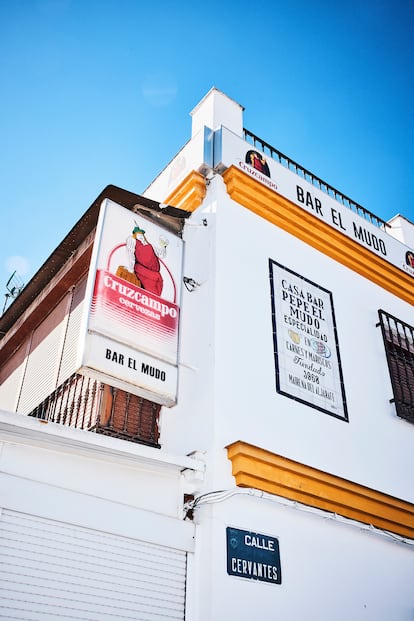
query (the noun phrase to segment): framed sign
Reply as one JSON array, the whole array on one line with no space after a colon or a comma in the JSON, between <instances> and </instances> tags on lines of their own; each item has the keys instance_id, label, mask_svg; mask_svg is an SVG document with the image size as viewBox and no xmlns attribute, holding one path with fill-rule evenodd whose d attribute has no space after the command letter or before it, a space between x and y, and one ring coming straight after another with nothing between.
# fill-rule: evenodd
<instances>
[{"instance_id":1,"label":"framed sign","mask_svg":"<svg viewBox=\"0 0 414 621\"><path fill-rule=\"evenodd\" d=\"M89 273L86 298L83 335L83 342L80 351L79 372L94 376L103 381L127 391L168 406L175 405L177 392L178 354L179 305L181 290L183 243L181 239L157 224L107 199L101 207Z\"/></svg>"},{"instance_id":2,"label":"framed sign","mask_svg":"<svg viewBox=\"0 0 414 621\"><path fill-rule=\"evenodd\" d=\"M270 259L269 269L271 292L273 335L277 392L314 408L348 422L347 407L339 351L332 294L330 291Z\"/></svg>"},{"instance_id":3,"label":"framed sign","mask_svg":"<svg viewBox=\"0 0 414 621\"><path fill-rule=\"evenodd\" d=\"M281 571L279 545L278 539L274 537L250 531L227 527L226 531L227 545L227 573L233 576L276 584L281 584Z\"/></svg>"}]
</instances>

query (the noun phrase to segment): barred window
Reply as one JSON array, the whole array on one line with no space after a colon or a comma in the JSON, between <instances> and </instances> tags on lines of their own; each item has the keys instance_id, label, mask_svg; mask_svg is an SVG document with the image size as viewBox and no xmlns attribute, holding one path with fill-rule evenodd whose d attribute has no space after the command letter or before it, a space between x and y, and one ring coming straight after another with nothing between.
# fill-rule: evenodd
<instances>
[{"instance_id":1,"label":"barred window","mask_svg":"<svg viewBox=\"0 0 414 621\"><path fill-rule=\"evenodd\" d=\"M390 401L395 403L397 415L402 418L414 423L414 328L380 309L378 310L380 322L394 397Z\"/></svg>"}]
</instances>

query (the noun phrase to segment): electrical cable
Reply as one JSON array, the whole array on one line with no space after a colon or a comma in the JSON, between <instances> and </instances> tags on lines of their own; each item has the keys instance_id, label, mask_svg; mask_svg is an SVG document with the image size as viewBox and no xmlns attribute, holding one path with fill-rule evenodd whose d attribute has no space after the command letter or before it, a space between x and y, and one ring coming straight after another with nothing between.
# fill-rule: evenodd
<instances>
[{"instance_id":1,"label":"electrical cable","mask_svg":"<svg viewBox=\"0 0 414 621\"><path fill-rule=\"evenodd\" d=\"M355 527L362 531L367 531L387 538L395 542L410 546L414 546L414 540L406 538L386 530L348 518L336 513L323 511L298 502L274 495L252 488L243 488L245 489L225 490L219 490L203 494L184 504L185 517L192 516L195 510L202 505L207 504L215 504L223 502L237 495L247 495L279 504L288 508L293 508L308 513L319 516L326 520L334 520L341 523Z\"/></svg>"}]
</instances>

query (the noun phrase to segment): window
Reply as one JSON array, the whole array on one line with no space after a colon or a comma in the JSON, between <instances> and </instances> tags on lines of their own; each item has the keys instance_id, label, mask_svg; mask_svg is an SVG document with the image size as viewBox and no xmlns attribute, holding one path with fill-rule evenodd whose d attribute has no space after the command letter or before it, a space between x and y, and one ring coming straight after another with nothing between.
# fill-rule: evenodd
<instances>
[{"instance_id":1,"label":"window","mask_svg":"<svg viewBox=\"0 0 414 621\"><path fill-rule=\"evenodd\" d=\"M397 415L402 418L414 423L414 328L380 309L378 312L386 353L387 360L391 381L394 397L390 401L395 403Z\"/></svg>"}]
</instances>

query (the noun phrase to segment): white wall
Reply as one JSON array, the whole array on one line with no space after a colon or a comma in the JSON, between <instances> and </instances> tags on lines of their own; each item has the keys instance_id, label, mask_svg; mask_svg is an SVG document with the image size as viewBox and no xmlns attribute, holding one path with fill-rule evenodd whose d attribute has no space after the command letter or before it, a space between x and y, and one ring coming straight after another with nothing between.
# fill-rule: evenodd
<instances>
[{"instance_id":1,"label":"white wall","mask_svg":"<svg viewBox=\"0 0 414 621\"><path fill-rule=\"evenodd\" d=\"M39 421L16 414L0 412L0 535L2 542L2 610L8 618L16 618L25 611L28 619L45 619L55 615L62 619L143 618L183 618L186 593L186 557L194 551L194 524L183 520L183 470L193 468L193 460L165 454L154 448L134 445L117 439L97 436L90 432Z\"/></svg>"},{"instance_id":2,"label":"white wall","mask_svg":"<svg viewBox=\"0 0 414 621\"><path fill-rule=\"evenodd\" d=\"M168 546L191 550L193 546L194 527L192 523L183 521L184 480L181 472L193 464L197 471L196 461L173 456L154 448L139 445L52 423L45 424L40 421L19 415L0 412L0 507L122 535L135 537Z\"/></svg>"},{"instance_id":3,"label":"white wall","mask_svg":"<svg viewBox=\"0 0 414 621\"><path fill-rule=\"evenodd\" d=\"M209 192L202 206L192 216L184 229L184 258L183 275L194 280L197 284L193 291L188 291L183 285L180 312L178 399L176 407L161 409L160 441L162 448L180 454L187 454L196 450L201 451L210 450L214 443L215 414L215 399L214 370L216 363L215 337L216 309L216 284L215 277L216 265L215 246L216 224L216 203L214 193ZM213 468L212 462L205 474L209 482Z\"/></svg>"},{"instance_id":4,"label":"white wall","mask_svg":"<svg viewBox=\"0 0 414 621\"><path fill-rule=\"evenodd\" d=\"M412 322L412 309L410 305L232 201L226 193L221 177L217 176L209 186L205 201L186 226L184 275L192 277L202 285L191 293L183 291L181 323L179 394L178 406L162 413L162 445L169 450L185 453L198 449L208 453L206 489L221 489L234 485L224 446L238 440L242 440L308 465L409 501L414 501L414 491L409 474L414 469L414 426L396 416L384 347L378 321L378 309L382 308L404 321ZM332 292L349 418L347 423L276 392L268 263L269 257ZM209 226L198 226L205 216Z\"/></svg>"},{"instance_id":5,"label":"white wall","mask_svg":"<svg viewBox=\"0 0 414 621\"><path fill-rule=\"evenodd\" d=\"M414 501L414 489L408 473L414 469L414 425L396 417L394 405L389 402L392 392L380 328L376 327L380 307L404 321L412 322L412 309L410 305L240 206L223 195L217 215L217 253L216 257L217 309L215 339L215 380L217 400L217 445L225 446L233 441L241 439L295 460L408 500ZM349 417L348 423L276 393L268 264L269 257L332 292Z\"/></svg>"},{"instance_id":6,"label":"white wall","mask_svg":"<svg viewBox=\"0 0 414 621\"><path fill-rule=\"evenodd\" d=\"M397 542L376 533L364 531L351 524L325 518L320 514L260 499L243 496L236 496L219 504L203 505L196 513L197 528L196 565L197 591L194 595L195 619L202 621L233 619L248 621L252 619L282 619L286 621L369 621L412 620L414 612L411 578L414 570L414 548ZM226 526L249 530L275 537L279 540L282 578L282 584L270 584L228 575L226 564Z\"/></svg>"}]
</instances>

